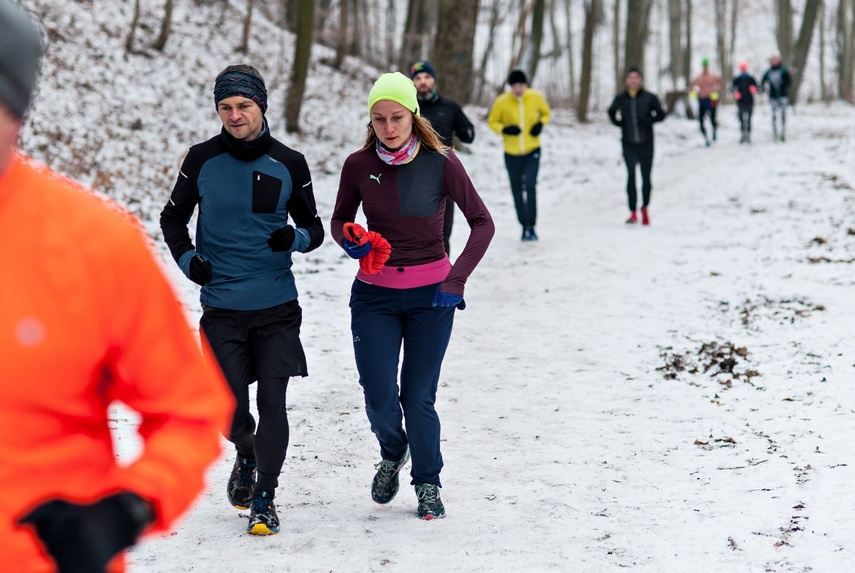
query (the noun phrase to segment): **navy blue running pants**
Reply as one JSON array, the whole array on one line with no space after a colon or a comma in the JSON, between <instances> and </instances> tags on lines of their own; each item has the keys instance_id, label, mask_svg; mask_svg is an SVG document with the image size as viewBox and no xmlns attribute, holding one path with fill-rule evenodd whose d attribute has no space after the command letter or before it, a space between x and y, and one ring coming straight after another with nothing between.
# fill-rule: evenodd
<instances>
[{"instance_id":1,"label":"navy blue running pants","mask_svg":"<svg viewBox=\"0 0 855 573\"><path fill-rule=\"evenodd\" d=\"M440 421L435 409L436 395L442 361L450 339L455 307L440 308L431 306L438 284L408 289L393 289L367 284L357 279L353 283L350 302L353 343L360 384L364 391L366 414L380 446L380 454L383 459L397 460L403 457L409 444L412 462L411 483L441 485L439 477L443 464L440 448ZM398 367L402 346L403 354L400 370L400 387Z\"/></svg>"},{"instance_id":2,"label":"navy blue running pants","mask_svg":"<svg viewBox=\"0 0 855 573\"><path fill-rule=\"evenodd\" d=\"M714 138L717 130L717 122L716 115L717 107L716 102L713 102L711 98L702 98L698 99L699 107L698 115L699 119L700 130L706 140L708 138L705 126L705 116L709 116Z\"/></svg>"},{"instance_id":3,"label":"navy blue running pants","mask_svg":"<svg viewBox=\"0 0 855 573\"><path fill-rule=\"evenodd\" d=\"M505 162L510 181L512 195L519 223L524 227L534 227L536 222L537 208L536 187L540 158L540 150L539 148L528 154L519 156L505 154Z\"/></svg>"},{"instance_id":4,"label":"navy blue running pants","mask_svg":"<svg viewBox=\"0 0 855 573\"><path fill-rule=\"evenodd\" d=\"M652 186L651 179L651 173L654 154L654 146L652 140L651 142L639 144L622 143L623 155L627 170L627 183L626 188L629 210L635 212L637 205L636 166L640 167L642 182L642 207L647 207L650 202Z\"/></svg>"}]
</instances>

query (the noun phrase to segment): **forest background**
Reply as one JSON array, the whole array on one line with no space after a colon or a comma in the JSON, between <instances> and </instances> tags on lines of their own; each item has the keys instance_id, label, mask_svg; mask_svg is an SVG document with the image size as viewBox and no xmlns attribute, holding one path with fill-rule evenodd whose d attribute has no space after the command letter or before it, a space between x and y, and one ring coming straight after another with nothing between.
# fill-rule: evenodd
<instances>
[{"instance_id":1,"label":"forest background","mask_svg":"<svg viewBox=\"0 0 855 573\"><path fill-rule=\"evenodd\" d=\"M267 18L296 36L286 111L289 132L299 130L299 112L309 69L311 46L316 41L335 50L330 65L341 70L347 56L357 57L381 70L407 70L412 63L427 57L442 74L445 94L462 104L487 104L511 69L520 67L539 83L552 102L572 107L580 121L585 121L593 100L595 108L620 85L625 68L636 65L653 78L657 91L669 91L672 104L697 70L695 59L699 45L722 77L729 78L745 55L774 40L772 49L793 72L792 102L798 101L803 81L812 74L807 100L840 98L851 102L855 99L853 65L855 61L855 0L546 0L247 0L228 3L243 8L243 35L237 51L248 51L253 18ZM162 50L169 36L175 0L166 0L154 49ZM125 47L132 51L141 14L141 0L134 0L134 16ZM773 12L774 30L765 29L768 13ZM813 47L814 62L808 66Z\"/></svg>"}]
</instances>

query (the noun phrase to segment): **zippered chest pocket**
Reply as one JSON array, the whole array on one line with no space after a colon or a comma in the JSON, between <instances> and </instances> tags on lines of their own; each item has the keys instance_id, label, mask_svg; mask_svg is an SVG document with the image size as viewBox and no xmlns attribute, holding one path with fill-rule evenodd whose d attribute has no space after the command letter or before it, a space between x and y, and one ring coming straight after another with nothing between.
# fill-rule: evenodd
<instances>
[{"instance_id":1,"label":"zippered chest pocket","mask_svg":"<svg viewBox=\"0 0 855 573\"><path fill-rule=\"evenodd\" d=\"M252 175L252 211L255 213L276 213L281 193L283 180L259 171L254 171Z\"/></svg>"}]
</instances>

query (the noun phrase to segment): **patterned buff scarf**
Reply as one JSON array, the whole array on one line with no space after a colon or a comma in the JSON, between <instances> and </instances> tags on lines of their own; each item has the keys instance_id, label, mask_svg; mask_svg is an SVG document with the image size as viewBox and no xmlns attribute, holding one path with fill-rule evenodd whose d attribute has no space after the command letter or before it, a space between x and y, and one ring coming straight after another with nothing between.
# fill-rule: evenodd
<instances>
[{"instance_id":1,"label":"patterned buff scarf","mask_svg":"<svg viewBox=\"0 0 855 573\"><path fill-rule=\"evenodd\" d=\"M407 144L397 151L391 151L385 148L378 139L375 144L376 151L381 160L391 165L399 165L407 163L412 160L418 151L420 143L414 132Z\"/></svg>"}]
</instances>

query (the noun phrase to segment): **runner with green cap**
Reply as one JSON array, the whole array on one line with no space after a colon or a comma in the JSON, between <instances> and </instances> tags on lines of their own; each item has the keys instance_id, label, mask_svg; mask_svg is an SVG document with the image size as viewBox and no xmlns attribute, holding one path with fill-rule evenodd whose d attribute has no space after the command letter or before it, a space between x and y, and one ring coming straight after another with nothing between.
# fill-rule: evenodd
<instances>
[{"instance_id":1,"label":"runner with green cap","mask_svg":"<svg viewBox=\"0 0 855 573\"><path fill-rule=\"evenodd\" d=\"M397 72L380 76L368 94L369 125L365 145L345 160L330 228L334 239L351 259L364 259L375 248L370 240L346 234L361 207L370 235L382 237L392 248L385 266L366 272L361 266L352 285L350 303L353 348L368 419L379 444L380 459L371 486L371 498L378 504L389 504L398 493L400 472L412 458L411 480L418 502L416 517L427 520L445 517L445 509L439 493L443 463L440 447L440 422L435 407L441 365L450 339L455 312L466 307L463 299L465 282L483 256L495 231L492 218L456 155L444 146L428 120L420 116L416 89L411 79ZM471 229L467 244L452 265L443 244L443 225L448 197L461 209Z\"/></svg>"},{"instance_id":2,"label":"runner with green cap","mask_svg":"<svg viewBox=\"0 0 855 573\"><path fill-rule=\"evenodd\" d=\"M712 131L712 141L717 140L717 125L716 114L718 101L723 85L721 78L709 71L709 59L705 57L701 60L703 71L692 80L689 86L689 96L698 100L698 118L701 132L704 138L705 145L709 146L711 142L705 127L705 117L709 115Z\"/></svg>"}]
</instances>

